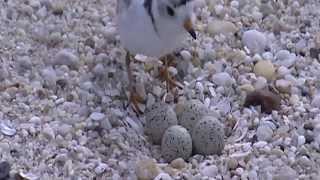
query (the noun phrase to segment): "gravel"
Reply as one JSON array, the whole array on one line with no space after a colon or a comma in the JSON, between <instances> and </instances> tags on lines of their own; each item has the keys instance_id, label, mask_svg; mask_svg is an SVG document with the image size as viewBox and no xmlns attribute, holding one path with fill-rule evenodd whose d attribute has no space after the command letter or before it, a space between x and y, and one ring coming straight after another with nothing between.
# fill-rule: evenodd
<instances>
[{"instance_id":1,"label":"gravel","mask_svg":"<svg viewBox=\"0 0 320 180\"><path fill-rule=\"evenodd\" d=\"M168 93L164 85L157 77L159 73L159 60L149 57L140 58L132 63L132 67L137 89L147 103L141 106L142 110L147 109L156 102L165 100L170 106L193 99L198 99L210 110L211 114L225 126L225 146L220 155L205 155L194 154L186 160L178 159L166 163L161 154L161 146L153 144L149 137L144 133L146 121L145 114L137 116L128 105L127 96L128 81L125 69L125 53L119 41L115 20L116 10L116 0L97 1L39 0L11 1L0 1L0 151L0 178L35 179L190 179L318 179L320 166L319 156L320 146L320 65L319 61L320 47L320 4L318 0L299 1L295 0L279 1L249 0L195 0L197 40L188 39L185 47L177 51L174 63L170 64L170 71L185 87ZM246 103L247 94L252 98Z\"/></svg>"}]
</instances>

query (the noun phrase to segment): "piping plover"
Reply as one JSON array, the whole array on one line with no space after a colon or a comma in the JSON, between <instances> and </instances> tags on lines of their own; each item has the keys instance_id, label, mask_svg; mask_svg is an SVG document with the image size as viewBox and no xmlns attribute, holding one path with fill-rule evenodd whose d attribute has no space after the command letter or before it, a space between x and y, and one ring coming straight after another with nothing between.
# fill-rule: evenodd
<instances>
[{"instance_id":1,"label":"piping plover","mask_svg":"<svg viewBox=\"0 0 320 180\"><path fill-rule=\"evenodd\" d=\"M130 67L130 63L131 55L136 54L142 54L148 56L159 58L166 57L182 46L188 32L196 40L196 34L193 28L193 9L191 0L118 0L117 7L117 14L118 30L120 37L120 41L126 51L126 63L129 81L130 101L133 105L135 111L139 111L138 104L139 102L143 102L143 98L138 95L133 84L132 73ZM168 68L167 62L166 63L164 77L168 83L174 83L174 81L169 77L167 68Z\"/></svg>"}]
</instances>

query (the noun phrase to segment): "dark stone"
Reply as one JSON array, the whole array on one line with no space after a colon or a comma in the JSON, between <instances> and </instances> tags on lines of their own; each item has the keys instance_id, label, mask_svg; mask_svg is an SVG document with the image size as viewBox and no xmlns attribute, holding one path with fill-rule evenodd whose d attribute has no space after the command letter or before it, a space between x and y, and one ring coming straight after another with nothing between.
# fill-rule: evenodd
<instances>
[{"instance_id":1,"label":"dark stone","mask_svg":"<svg viewBox=\"0 0 320 180\"><path fill-rule=\"evenodd\" d=\"M11 170L10 164L6 161L4 161L0 163L0 180L5 180L9 179L10 173L10 168Z\"/></svg>"},{"instance_id":2,"label":"dark stone","mask_svg":"<svg viewBox=\"0 0 320 180\"><path fill-rule=\"evenodd\" d=\"M320 50L319 48L310 48L310 57L313 58L318 59L319 58Z\"/></svg>"}]
</instances>

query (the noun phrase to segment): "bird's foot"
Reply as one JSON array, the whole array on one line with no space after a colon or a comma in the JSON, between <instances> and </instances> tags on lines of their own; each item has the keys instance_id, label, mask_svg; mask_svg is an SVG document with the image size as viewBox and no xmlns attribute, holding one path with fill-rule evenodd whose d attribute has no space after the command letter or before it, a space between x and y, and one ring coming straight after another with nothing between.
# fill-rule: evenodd
<instances>
[{"instance_id":1,"label":"bird's foot","mask_svg":"<svg viewBox=\"0 0 320 180\"><path fill-rule=\"evenodd\" d=\"M133 111L138 114L143 114L143 113L140 107L139 108L139 104L144 104L145 102L144 98L133 88L134 89L130 90L129 100L129 104L133 105L132 106Z\"/></svg>"}]
</instances>

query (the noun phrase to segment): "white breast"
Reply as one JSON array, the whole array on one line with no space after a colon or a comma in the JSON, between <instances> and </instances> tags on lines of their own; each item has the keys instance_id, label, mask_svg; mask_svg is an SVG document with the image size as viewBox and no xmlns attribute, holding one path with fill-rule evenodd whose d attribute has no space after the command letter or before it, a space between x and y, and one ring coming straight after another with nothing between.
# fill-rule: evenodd
<instances>
[{"instance_id":1,"label":"white breast","mask_svg":"<svg viewBox=\"0 0 320 180\"><path fill-rule=\"evenodd\" d=\"M183 33L178 33L178 31L171 31L164 23L160 24L157 27L159 34L157 34L152 24L152 22L143 5L143 0L136 0L132 2L130 7L118 15L118 29L120 37L121 42L124 47L133 54L143 54L148 56L159 57L166 55L171 53L182 45ZM157 21L157 19L154 20Z\"/></svg>"}]
</instances>

